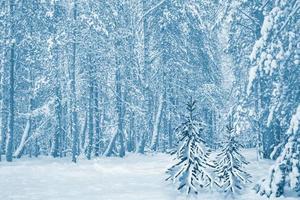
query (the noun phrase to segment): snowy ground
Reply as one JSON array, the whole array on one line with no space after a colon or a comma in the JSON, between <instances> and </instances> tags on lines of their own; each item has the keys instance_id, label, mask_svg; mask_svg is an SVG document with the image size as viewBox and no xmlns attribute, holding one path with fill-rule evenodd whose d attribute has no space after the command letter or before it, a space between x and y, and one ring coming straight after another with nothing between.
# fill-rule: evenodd
<instances>
[{"instance_id":1,"label":"snowy ground","mask_svg":"<svg viewBox=\"0 0 300 200\"><path fill-rule=\"evenodd\" d=\"M188 199L183 195L178 193L172 185L164 181L165 176L164 171L170 164L171 160L168 155L161 154L149 155L145 156L130 154L125 159L115 158L105 158L95 159L91 161L81 160L76 165L70 162L69 159L61 159L43 158L26 160L26 159L21 160L11 163L0 163L0 200L183 200ZM253 176L254 183L262 176L266 174L271 163L267 161L257 163L254 151L249 151L244 152L251 164L247 169ZM252 183L242 195L235 198L239 200L254 200L267 199L256 195L251 189L253 185ZM209 192L205 191L199 195L197 199L206 200L220 200L225 198L221 194L214 192ZM292 198L284 198L287 200L295 200Z\"/></svg>"}]
</instances>

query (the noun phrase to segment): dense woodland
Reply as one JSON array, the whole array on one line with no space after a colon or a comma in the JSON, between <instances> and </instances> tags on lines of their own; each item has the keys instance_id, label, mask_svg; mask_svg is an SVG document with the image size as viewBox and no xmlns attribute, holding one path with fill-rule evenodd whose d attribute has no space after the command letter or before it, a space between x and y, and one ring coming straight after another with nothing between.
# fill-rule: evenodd
<instances>
[{"instance_id":1,"label":"dense woodland","mask_svg":"<svg viewBox=\"0 0 300 200\"><path fill-rule=\"evenodd\" d=\"M195 99L197 108L194 115L203 122L206 130L201 133L209 149L220 149L226 136L228 119L235 130L235 139L246 148L256 148L258 159L277 159L292 139L299 146L300 80L300 2L296 0L162 0L102 0L98 1L86 0L0 0L0 158L10 161L23 157L46 155L55 157L68 157L75 163L79 155L88 159L100 156L125 156L127 152L145 153L150 152L172 152L180 138L174 129L187 117L186 106L191 98Z\"/></svg>"}]
</instances>

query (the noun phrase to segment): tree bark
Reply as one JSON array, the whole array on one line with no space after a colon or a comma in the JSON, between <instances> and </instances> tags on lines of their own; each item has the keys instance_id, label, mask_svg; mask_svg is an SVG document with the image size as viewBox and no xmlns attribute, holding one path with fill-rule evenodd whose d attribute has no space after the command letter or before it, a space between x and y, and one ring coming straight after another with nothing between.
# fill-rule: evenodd
<instances>
[{"instance_id":1,"label":"tree bark","mask_svg":"<svg viewBox=\"0 0 300 200\"><path fill-rule=\"evenodd\" d=\"M14 13L13 15L14 9L14 0L10 0L10 18L11 22L10 33L10 40L11 44L10 51L10 55L9 76L9 104L8 123L8 127L6 151L6 161L11 162L13 158L13 151L14 131L14 105L14 97L15 89L14 91L15 83L15 70L14 72L15 66L15 48L14 27L14 20L13 22Z\"/></svg>"},{"instance_id":2,"label":"tree bark","mask_svg":"<svg viewBox=\"0 0 300 200\"><path fill-rule=\"evenodd\" d=\"M73 28L73 33L72 54L72 63L70 71L71 84L70 82L71 88L71 97L70 101L71 111L71 133L73 137L72 146L72 162L76 163L77 161L77 157L79 153L78 146L79 142L78 125L77 103L76 92L76 51L77 47L76 42L76 37L77 7L77 2L78 1L74 0L73 15L73 23L74 21Z\"/></svg>"}]
</instances>

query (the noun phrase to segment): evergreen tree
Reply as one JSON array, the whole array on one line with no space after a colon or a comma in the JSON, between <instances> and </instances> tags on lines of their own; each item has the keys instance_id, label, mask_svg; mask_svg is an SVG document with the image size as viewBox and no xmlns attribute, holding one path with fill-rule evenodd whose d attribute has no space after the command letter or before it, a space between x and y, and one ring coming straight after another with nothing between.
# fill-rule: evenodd
<instances>
[{"instance_id":1,"label":"evergreen tree","mask_svg":"<svg viewBox=\"0 0 300 200\"><path fill-rule=\"evenodd\" d=\"M255 111L255 124L257 124L256 132L260 133L258 134L259 149L262 153L263 158L276 158L282 150L286 141L285 133L289 127L289 123L292 116L297 107L299 100L299 91L300 81L299 76L300 72L299 63L299 31L300 25L298 16L300 12L299 6L299 1L295 0L288 1L282 0L271 1L265 8L262 25L260 31L260 37L257 39L250 55L250 61L252 66L249 70L248 74L249 76L247 90L247 100L252 106Z\"/></svg>"},{"instance_id":2,"label":"evergreen tree","mask_svg":"<svg viewBox=\"0 0 300 200\"><path fill-rule=\"evenodd\" d=\"M288 142L286 144L284 149L281 154L277 159L275 164L271 168L269 176L256 185L254 189L261 195L265 195L268 197L274 196L279 197L283 195L287 190L296 192L300 197L300 135L298 127L299 127L300 115L300 107L298 104L298 108L296 114L292 118L290 127L287 132L289 136Z\"/></svg>"},{"instance_id":3,"label":"evergreen tree","mask_svg":"<svg viewBox=\"0 0 300 200\"><path fill-rule=\"evenodd\" d=\"M244 171L243 166L248 164L245 158L240 152L240 148L242 146L236 139L234 135L234 129L231 125L227 125L227 140L221 152L217 156L217 158L215 162L216 166L216 170L215 170L217 177L219 180L217 184L224 189L224 192L233 194L239 191L237 190L242 190L244 184L250 182L250 174Z\"/></svg>"},{"instance_id":4,"label":"evergreen tree","mask_svg":"<svg viewBox=\"0 0 300 200\"><path fill-rule=\"evenodd\" d=\"M205 142L202 135L204 130L204 126L202 122L195 119L193 113L195 109L195 101L192 100L188 105L187 109L189 113L189 115L186 122L182 123L176 130L176 133L180 136L178 148L177 152L175 152L176 156L175 160L178 162L166 171L170 176L165 180L171 180L175 183L179 182L178 190L185 190L187 195L192 192L197 193L199 187L203 188L209 186L212 182L212 178L207 170L211 165L208 163L209 159L209 151L205 147Z\"/></svg>"}]
</instances>

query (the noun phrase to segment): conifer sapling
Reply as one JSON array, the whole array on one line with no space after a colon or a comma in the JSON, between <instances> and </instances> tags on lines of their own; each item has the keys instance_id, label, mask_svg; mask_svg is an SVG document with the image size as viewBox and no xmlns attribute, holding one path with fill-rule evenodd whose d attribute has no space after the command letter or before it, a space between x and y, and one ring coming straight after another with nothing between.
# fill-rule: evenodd
<instances>
[{"instance_id":1,"label":"conifer sapling","mask_svg":"<svg viewBox=\"0 0 300 200\"><path fill-rule=\"evenodd\" d=\"M248 164L244 156L240 153L240 149L242 146L236 139L234 133L234 129L232 125L227 125L226 127L227 135L227 139L224 146L221 151L217 156L215 163L215 167L216 167L215 171L218 181L216 181L217 185L223 189L224 189L224 192L233 194L238 192L242 190L245 184L250 182L251 175L244 171L243 166Z\"/></svg>"},{"instance_id":2,"label":"conifer sapling","mask_svg":"<svg viewBox=\"0 0 300 200\"><path fill-rule=\"evenodd\" d=\"M186 121L179 126L176 130L176 134L178 134L180 138L178 142L178 150L174 154L176 155L175 159L177 163L167 170L167 174L171 175L166 180L171 180L176 184L178 184L178 190L183 191L187 194L189 194L192 192L197 194L199 188L208 186L212 183L212 179L206 168L210 166L208 162L209 157L209 152L206 148L204 139L202 134L204 130L204 126L202 122L195 119L193 113L195 109L195 101L191 100L187 107L189 114Z\"/></svg>"}]
</instances>

